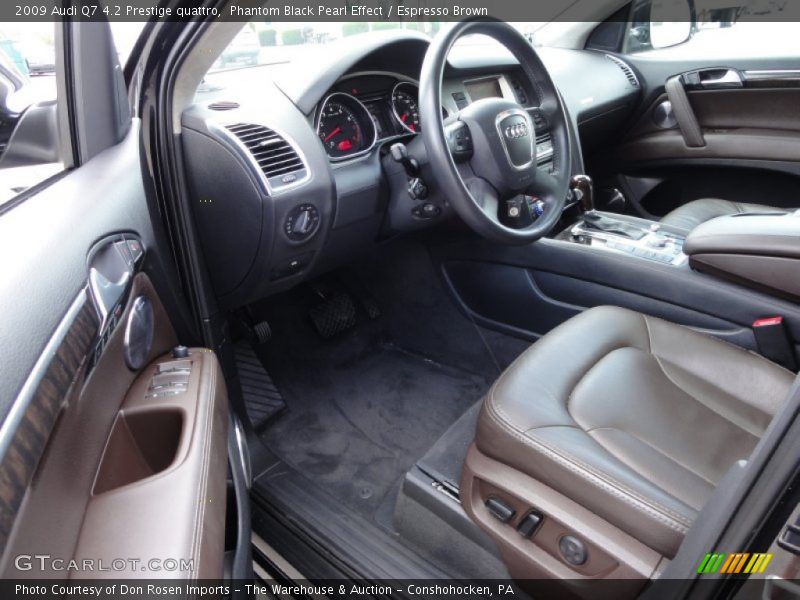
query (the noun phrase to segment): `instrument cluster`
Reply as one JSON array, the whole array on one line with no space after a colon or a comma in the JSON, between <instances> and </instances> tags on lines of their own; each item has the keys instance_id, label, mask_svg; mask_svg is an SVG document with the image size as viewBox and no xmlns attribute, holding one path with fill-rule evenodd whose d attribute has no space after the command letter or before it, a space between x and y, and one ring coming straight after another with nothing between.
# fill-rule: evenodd
<instances>
[{"instance_id":1,"label":"instrument cluster","mask_svg":"<svg viewBox=\"0 0 800 600\"><path fill-rule=\"evenodd\" d=\"M398 137L419 134L422 128L419 109L419 89L416 83L387 75L376 74L350 77L339 82L321 104L317 114L317 133L330 159L336 161L354 158L371 150L377 142Z\"/></svg>"},{"instance_id":2,"label":"instrument cluster","mask_svg":"<svg viewBox=\"0 0 800 600\"><path fill-rule=\"evenodd\" d=\"M370 114L364 104L355 97L349 94L341 92L337 92L328 96L323 102L318 116L317 127L317 134L322 142L329 157L333 160L339 160L356 156L369 151L377 141L377 129Z\"/></svg>"}]
</instances>

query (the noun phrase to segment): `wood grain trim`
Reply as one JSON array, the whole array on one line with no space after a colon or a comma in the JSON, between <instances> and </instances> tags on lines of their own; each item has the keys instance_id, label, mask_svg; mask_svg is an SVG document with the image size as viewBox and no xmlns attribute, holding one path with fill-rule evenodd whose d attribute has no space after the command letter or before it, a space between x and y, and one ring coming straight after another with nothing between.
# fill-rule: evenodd
<instances>
[{"instance_id":1,"label":"wood grain trim","mask_svg":"<svg viewBox=\"0 0 800 600\"><path fill-rule=\"evenodd\" d=\"M5 548L27 489L34 475L71 388L82 381L83 366L96 338L99 326L99 321L92 301L87 298L66 331L65 335L45 369L43 375L36 386L16 428L0 465L0 548Z\"/></svg>"}]
</instances>

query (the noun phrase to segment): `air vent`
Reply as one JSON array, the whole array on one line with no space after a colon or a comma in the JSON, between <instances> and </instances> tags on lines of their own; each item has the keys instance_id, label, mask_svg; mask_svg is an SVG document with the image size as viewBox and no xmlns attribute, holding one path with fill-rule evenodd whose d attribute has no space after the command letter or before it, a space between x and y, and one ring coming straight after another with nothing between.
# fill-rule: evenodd
<instances>
[{"instance_id":1,"label":"air vent","mask_svg":"<svg viewBox=\"0 0 800 600\"><path fill-rule=\"evenodd\" d=\"M282 137L274 131L261 125L239 123L227 127L248 149L267 178L272 190L295 183L307 177L307 168L295 149Z\"/></svg>"},{"instance_id":2,"label":"air vent","mask_svg":"<svg viewBox=\"0 0 800 600\"><path fill-rule=\"evenodd\" d=\"M630 83L634 87L639 87L639 82L631 67L626 63L622 60L614 55L606 54L606 57L613 61L614 63L618 65L625 75Z\"/></svg>"},{"instance_id":3,"label":"air vent","mask_svg":"<svg viewBox=\"0 0 800 600\"><path fill-rule=\"evenodd\" d=\"M208 104L208 108L215 111L225 111L232 110L236 109L240 107L239 103L232 101L219 101Z\"/></svg>"}]
</instances>

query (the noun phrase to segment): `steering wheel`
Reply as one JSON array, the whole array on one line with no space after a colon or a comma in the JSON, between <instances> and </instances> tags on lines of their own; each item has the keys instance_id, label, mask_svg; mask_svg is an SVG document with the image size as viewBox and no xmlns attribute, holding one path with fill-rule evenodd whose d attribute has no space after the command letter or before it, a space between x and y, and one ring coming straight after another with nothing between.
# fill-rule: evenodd
<instances>
[{"instance_id":1,"label":"steering wheel","mask_svg":"<svg viewBox=\"0 0 800 600\"><path fill-rule=\"evenodd\" d=\"M513 27L501 21L465 20L438 34L430 44L423 63L420 81L420 107L423 139L426 147L428 163L442 192L460 216L475 232L493 241L510 244L522 244L534 241L547 234L559 220L568 195L571 170L568 117L559 94L548 72L531 44ZM455 42L465 34L485 34L506 47L518 61L539 100L538 112L546 121L554 148L552 172L537 169L535 125L529 111L507 98L485 98L473 102L461 110L456 120L444 123L442 112L442 80L447 57Z\"/></svg>"}]
</instances>

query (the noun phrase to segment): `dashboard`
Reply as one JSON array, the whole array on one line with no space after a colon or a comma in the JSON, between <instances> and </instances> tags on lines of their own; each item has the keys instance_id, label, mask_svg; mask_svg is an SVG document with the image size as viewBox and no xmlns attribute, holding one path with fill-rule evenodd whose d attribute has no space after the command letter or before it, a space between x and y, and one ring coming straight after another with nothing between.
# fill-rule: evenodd
<instances>
[{"instance_id":1,"label":"dashboard","mask_svg":"<svg viewBox=\"0 0 800 600\"><path fill-rule=\"evenodd\" d=\"M220 87L197 95L195 103L181 114L181 137L196 226L213 285L222 309L232 309L296 285L301 281L366 256L382 239L434 226L453 217L455 213L427 167L427 152L421 134L426 125L420 117L418 80L429 39L410 31L398 31L341 46L339 52L321 51L280 78L254 78L257 69L245 69L241 87ZM573 124L569 147L577 173L582 169L581 145L600 143L626 120L642 92L616 60L595 51L537 50L559 88ZM444 126L458 119L459 110L486 97L499 97L514 101L529 113L535 126L538 168L551 170L555 151L536 91L512 56L474 47L461 54L451 53L442 83L442 111ZM420 167L414 178L398 157L404 154ZM405 148L398 154L391 148L399 144Z\"/></svg>"}]
</instances>

